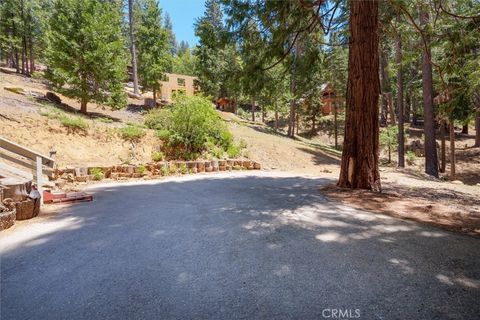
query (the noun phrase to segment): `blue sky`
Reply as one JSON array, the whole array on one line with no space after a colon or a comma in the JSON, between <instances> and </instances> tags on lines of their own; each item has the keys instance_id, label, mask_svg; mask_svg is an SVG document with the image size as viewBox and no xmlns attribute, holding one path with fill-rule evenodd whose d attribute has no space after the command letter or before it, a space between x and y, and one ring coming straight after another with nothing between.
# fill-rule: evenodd
<instances>
[{"instance_id":1,"label":"blue sky","mask_svg":"<svg viewBox=\"0 0 480 320\"><path fill-rule=\"evenodd\" d=\"M163 13L168 12L171 18L176 39L178 43L182 40L187 41L192 46L198 42L194 34L194 23L197 18L202 16L204 12L204 0L158 0L163 11Z\"/></svg>"}]
</instances>

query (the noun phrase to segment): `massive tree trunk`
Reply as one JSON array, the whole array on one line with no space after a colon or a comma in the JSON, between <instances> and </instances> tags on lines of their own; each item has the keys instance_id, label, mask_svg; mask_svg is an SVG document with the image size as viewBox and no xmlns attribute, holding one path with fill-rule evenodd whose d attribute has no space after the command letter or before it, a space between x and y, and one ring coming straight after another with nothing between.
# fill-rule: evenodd
<instances>
[{"instance_id":1,"label":"massive tree trunk","mask_svg":"<svg viewBox=\"0 0 480 320\"><path fill-rule=\"evenodd\" d=\"M425 37L426 47L423 48L422 55L422 75L423 93L424 115L425 156L425 172L432 176L438 177L438 161L435 134L435 115L433 101L433 89L432 70L430 46L428 34ZM420 15L420 22L424 29L428 22L429 17L427 12L421 8Z\"/></svg>"},{"instance_id":2,"label":"massive tree trunk","mask_svg":"<svg viewBox=\"0 0 480 320\"><path fill-rule=\"evenodd\" d=\"M465 123L462 127L462 132L460 133L465 134L469 134L469 127L468 122L466 125Z\"/></svg>"},{"instance_id":3,"label":"massive tree trunk","mask_svg":"<svg viewBox=\"0 0 480 320\"><path fill-rule=\"evenodd\" d=\"M397 77L397 95L398 129L398 167L405 167L404 152L404 113L403 90L403 85L402 62L402 41L401 36L397 31L396 48ZM397 18L399 21L399 17L397 14Z\"/></svg>"},{"instance_id":4,"label":"massive tree trunk","mask_svg":"<svg viewBox=\"0 0 480 320\"><path fill-rule=\"evenodd\" d=\"M135 42L133 28L134 28L133 11L133 0L128 0L129 20L129 31L130 43L130 47L132 62L133 83L134 87L134 93L139 95L138 80L137 62L136 53Z\"/></svg>"},{"instance_id":5,"label":"massive tree trunk","mask_svg":"<svg viewBox=\"0 0 480 320\"><path fill-rule=\"evenodd\" d=\"M379 153L379 121L378 102L380 91L379 74L378 76L379 64L378 50L379 45L378 26L378 0L373 0L351 1L351 9L349 25L350 33L347 96L346 123L340 175L338 185L343 187L369 189L379 191L381 190L380 178L378 165Z\"/></svg>"}]
</instances>

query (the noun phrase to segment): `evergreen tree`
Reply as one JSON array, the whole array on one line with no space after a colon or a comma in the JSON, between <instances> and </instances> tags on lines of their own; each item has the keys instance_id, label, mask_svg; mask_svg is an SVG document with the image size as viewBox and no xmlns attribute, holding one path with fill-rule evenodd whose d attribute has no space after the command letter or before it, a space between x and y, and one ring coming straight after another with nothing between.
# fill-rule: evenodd
<instances>
[{"instance_id":1,"label":"evergreen tree","mask_svg":"<svg viewBox=\"0 0 480 320\"><path fill-rule=\"evenodd\" d=\"M177 49L178 45L177 43L175 34L173 30L173 25L170 16L168 12L165 12L164 19L164 26L168 33L169 42L170 46L171 54L173 56L177 54Z\"/></svg>"},{"instance_id":2,"label":"evergreen tree","mask_svg":"<svg viewBox=\"0 0 480 320\"><path fill-rule=\"evenodd\" d=\"M143 0L138 3L137 9L139 18L138 23L137 37L139 62L138 65L140 82L144 90L153 90L153 100L157 98L156 94L160 87L160 83L166 71L171 68L171 50L169 40L169 32L162 26L161 11L157 0Z\"/></svg>"},{"instance_id":3,"label":"evergreen tree","mask_svg":"<svg viewBox=\"0 0 480 320\"><path fill-rule=\"evenodd\" d=\"M125 78L126 70L125 42L122 36L122 19L120 6L116 2L89 0L56 0L53 5L53 11L49 20L48 45L46 52L46 61L48 68L48 77L56 89L67 96L78 99L81 103L81 112L86 113L88 102L93 101L119 108L127 104L122 82Z\"/></svg>"},{"instance_id":4,"label":"evergreen tree","mask_svg":"<svg viewBox=\"0 0 480 320\"><path fill-rule=\"evenodd\" d=\"M193 56L187 43L187 47L184 48L185 42L181 41L180 45L176 55L173 59L173 64L172 69L173 73L175 73L193 76L195 75L195 67L196 63L194 54Z\"/></svg>"},{"instance_id":5,"label":"evergreen tree","mask_svg":"<svg viewBox=\"0 0 480 320\"><path fill-rule=\"evenodd\" d=\"M221 9L219 0L207 0L205 4L206 9L203 17L197 20L195 24L195 34L199 39L199 43L195 51L195 55L197 59L197 70L201 89L204 93L213 97L218 97L222 96L222 85L225 75L224 46L223 40L225 31L223 23L223 15Z\"/></svg>"}]
</instances>

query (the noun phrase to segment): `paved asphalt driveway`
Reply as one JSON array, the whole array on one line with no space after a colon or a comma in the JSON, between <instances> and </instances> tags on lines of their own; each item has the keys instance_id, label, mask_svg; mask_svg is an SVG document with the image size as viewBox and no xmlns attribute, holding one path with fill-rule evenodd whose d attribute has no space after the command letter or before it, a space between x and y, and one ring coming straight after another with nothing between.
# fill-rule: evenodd
<instances>
[{"instance_id":1,"label":"paved asphalt driveway","mask_svg":"<svg viewBox=\"0 0 480 320\"><path fill-rule=\"evenodd\" d=\"M40 219L0 233L1 273L1 319L322 319L480 319L480 240L385 216L358 211L325 200L317 188L326 180L267 173L252 174L248 172L179 178L155 183L106 185L95 189L95 202L64 207L63 213L46 220Z\"/></svg>"}]
</instances>

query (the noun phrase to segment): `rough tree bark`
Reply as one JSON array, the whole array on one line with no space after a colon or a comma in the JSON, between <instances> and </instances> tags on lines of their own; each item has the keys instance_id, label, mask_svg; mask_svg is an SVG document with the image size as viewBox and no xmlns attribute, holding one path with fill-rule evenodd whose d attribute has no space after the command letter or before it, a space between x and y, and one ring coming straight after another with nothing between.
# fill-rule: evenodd
<instances>
[{"instance_id":1,"label":"rough tree bark","mask_svg":"<svg viewBox=\"0 0 480 320\"><path fill-rule=\"evenodd\" d=\"M380 191L381 187L378 164L379 154L379 121L378 102L380 91L380 85L378 72L379 66L378 4L377 0L350 1L351 9L349 27L350 31L347 100L345 132L340 175L338 183L339 187L359 188Z\"/></svg>"},{"instance_id":2,"label":"rough tree bark","mask_svg":"<svg viewBox=\"0 0 480 320\"><path fill-rule=\"evenodd\" d=\"M454 125L453 120L450 120L449 128L450 144L450 180L456 180L455 161L455 136Z\"/></svg>"},{"instance_id":3,"label":"rough tree bark","mask_svg":"<svg viewBox=\"0 0 480 320\"><path fill-rule=\"evenodd\" d=\"M475 147L480 147L480 111L478 111L476 112L475 127L476 132L475 139Z\"/></svg>"},{"instance_id":4,"label":"rough tree bark","mask_svg":"<svg viewBox=\"0 0 480 320\"><path fill-rule=\"evenodd\" d=\"M88 101L87 100L82 98L81 102L81 106L80 111L81 113L86 114L87 112L87 105Z\"/></svg>"},{"instance_id":5,"label":"rough tree bark","mask_svg":"<svg viewBox=\"0 0 480 320\"><path fill-rule=\"evenodd\" d=\"M389 110L388 106L387 93L389 92L388 79L388 61L386 55L386 51L385 53L382 47L380 54L380 74L381 84L382 100L381 111L380 124L383 126L387 126L387 119Z\"/></svg>"},{"instance_id":6,"label":"rough tree bark","mask_svg":"<svg viewBox=\"0 0 480 320\"><path fill-rule=\"evenodd\" d=\"M338 110L337 101L334 101L334 133L335 149L338 149L338 118L337 113L338 115Z\"/></svg>"},{"instance_id":7,"label":"rough tree bark","mask_svg":"<svg viewBox=\"0 0 480 320\"><path fill-rule=\"evenodd\" d=\"M396 52L397 74L397 95L398 129L398 167L405 167L405 163L404 154L405 150L404 143L404 113L403 90L403 85L402 62L402 41L401 36L399 32L397 32L396 41ZM399 20L399 16L397 14L397 20Z\"/></svg>"},{"instance_id":8,"label":"rough tree bark","mask_svg":"<svg viewBox=\"0 0 480 320\"><path fill-rule=\"evenodd\" d=\"M255 122L255 98L252 98L251 101L251 107L252 117L252 121Z\"/></svg>"},{"instance_id":9,"label":"rough tree bark","mask_svg":"<svg viewBox=\"0 0 480 320\"><path fill-rule=\"evenodd\" d=\"M441 153L440 160L440 173L444 173L446 169L446 141L445 137L446 133L446 121L442 120L440 124L440 134L441 144L440 155Z\"/></svg>"},{"instance_id":10,"label":"rough tree bark","mask_svg":"<svg viewBox=\"0 0 480 320\"><path fill-rule=\"evenodd\" d=\"M438 177L438 160L435 135L435 115L433 101L433 88L431 56L429 38L427 34L425 37L426 47L423 48L422 53L422 76L423 94L424 114L425 158L425 172L432 176ZM424 29L427 24L429 19L428 12L420 8L420 22Z\"/></svg>"},{"instance_id":11,"label":"rough tree bark","mask_svg":"<svg viewBox=\"0 0 480 320\"><path fill-rule=\"evenodd\" d=\"M139 95L138 80L137 62L136 53L135 42L134 38L133 25L134 24L133 17L133 0L128 0L129 20L129 31L130 43L130 47L132 62L133 81L134 89L134 93Z\"/></svg>"},{"instance_id":12,"label":"rough tree bark","mask_svg":"<svg viewBox=\"0 0 480 320\"><path fill-rule=\"evenodd\" d=\"M411 103L411 96L408 89L406 91L405 98L405 102L404 109L405 107L404 114L404 122L406 123L410 122Z\"/></svg>"},{"instance_id":13,"label":"rough tree bark","mask_svg":"<svg viewBox=\"0 0 480 320\"><path fill-rule=\"evenodd\" d=\"M279 126L279 116L278 111L276 106L275 109L275 130L278 130Z\"/></svg>"}]
</instances>

